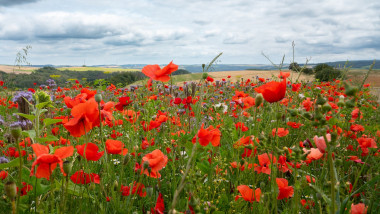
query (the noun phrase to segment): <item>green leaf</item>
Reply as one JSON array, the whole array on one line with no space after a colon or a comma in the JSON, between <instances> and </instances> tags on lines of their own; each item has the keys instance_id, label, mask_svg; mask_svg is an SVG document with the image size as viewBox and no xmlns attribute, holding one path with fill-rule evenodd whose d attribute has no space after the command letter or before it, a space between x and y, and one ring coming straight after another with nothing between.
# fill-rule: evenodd
<instances>
[{"instance_id":1,"label":"green leaf","mask_svg":"<svg viewBox=\"0 0 380 214\"><path fill-rule=\"evenodd\" d=\"M7 163L4 163L0 164L0 169L8 168L12 167L16 167L19 166L19 158L17 158Z\"/></svg>"},{"instance_id":2,"label":"green leaf","mask_svg":"<svg viewBox=\"0 0 380 214\"><path fill-rule=\"evenodd\" d=\"M36 105L36 108L41 109L48 107L55 107L51 105L51 101L47 101L49 102L43 102Z\"/></svg>"},{"instance_id":3,"label":"green leaf","mask_svg":"<svg viewBox=\"0 0 380 214\"><path fill-rule=\"evenodd\" d=\"M18 115L27 119L31 121L32 121L37 117L34 115L20 113L15 113Z\"/></svg>"},{"instance_id":4,"label":"green leaf","mask_svg":"<svg viewBox=\"0 0 380 214\"><path fill-rule=\"evenodd\" d=\"M34 191L36 191L36 196L41 195L45 193L50 190L50 185L46 185L42 184L41 185L42 179L43 178L39 179L35 176L30 176L30 172L28 169L24 168L22 170L22 180L28 184L33 186L32 194L34 195ZM28 196L30 194L29 192Z\"/></svg>"},{"instance_id":5,"label":"green leaf","mask_svg":"<svg viewBox=\"0 0 380 214\"><path fill-rule=\"evenodd\" d=\"M55 119L47 118L43 120L44 125L47 126L49 125L58 123L62 121L62 119Z\"/></svg>"},{"instance_id":6,"label":"green leaf","mask_svg":"<svg viewBox=\"0 0 380 214\"><path fill-rule=\"evenodd\" d=\"M84 197L88 198L89 196L86 192L82 192L85 190L81 190L82 187L73 183L72 182L68 182L68 184L67 193L80 197ZM62 181L56 180L55 181L55 189L57 190L61 190L62 188ZM66 188L65 185L64 187ZM79 188L77 187L79 186Z\"/></svg>"},{"instance_id":7,"label":"green leaf","mask_svg":"<svg viewBox=\"0 0 380 214\"><path fill-rule=\"evenodd\" d=\"M48 136L43 138L39 138L35 139L37 140L37 142L41 143L54 141L58 141L59 139L56 137L52 135L48 135Z\"/></svg>"},{"instance_id":8,"label":"green leaf","mask_svg":"<svg viewBox=\"0 0 380 214\"><path fill-rule=\"evenodd\" d=\"M22 134L27 137L33 138L33 140L36 136L35 130L25 130L27 131L22 131Z\"/></svg>"}]
</instances>

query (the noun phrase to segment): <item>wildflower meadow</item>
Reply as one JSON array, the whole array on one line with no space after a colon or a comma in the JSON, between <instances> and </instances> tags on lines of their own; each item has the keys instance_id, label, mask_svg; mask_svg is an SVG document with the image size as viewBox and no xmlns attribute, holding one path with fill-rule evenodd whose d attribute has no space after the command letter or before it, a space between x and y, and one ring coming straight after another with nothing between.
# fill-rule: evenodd
<instances>
[{"instance_id":1,"label":"wildflower meadow","mask_svg":"<svg viewBox=\"0 0 380 214\"><path fill-rule=\"evenodd\" d=\"M367 84L354 85L349 79L342 78L326 82L313 81L307 82L299 80L299 73L280 71L269 79L258 77L233 81L229 76L217 81L212 78L212 73L203 73L202 79L176 84L172 83L171 74L179 68L173 61L166 66L148 65L141 70L148 78L141 84L122 88L99 80L95 86L89 87L85 80L71 80L64 85L57 85L53 79L24 91L15 91L7 88L7 82L1 81L0 102L0 213L240 213L380 213L380 152L378 145L380 138L380 121L379 102L371 93L371 86Z\"/></svg>"}]
</instances>

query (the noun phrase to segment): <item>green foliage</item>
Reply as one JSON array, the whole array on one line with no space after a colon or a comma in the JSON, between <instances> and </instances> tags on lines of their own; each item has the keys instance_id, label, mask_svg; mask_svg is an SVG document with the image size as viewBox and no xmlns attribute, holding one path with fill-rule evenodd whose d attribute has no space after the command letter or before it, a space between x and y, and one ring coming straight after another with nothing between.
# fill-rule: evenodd
<instances>
[{"instance_id":1,"label":"green foliage","mask_svg":"<svg viewBox=\"0 0 380 214\"><path fill-rule=\"evenodd\" d=\"M334 68L326 64L318 64L318 65L314 67L315 74L315 78L321 81L331 81L342 77L342 71Z\"/></svg>"},{"instance_id":2,"label":"green foliage","mask_svg":"<svg viewBox=\"0 0 380 214\"><path fill-rule=\"evenodd\" d=\"M293 71L298 72L302 69L301 68L297 62L294 62L290 64L288 68L288 69Z\"/></svg>"}]
</instances>

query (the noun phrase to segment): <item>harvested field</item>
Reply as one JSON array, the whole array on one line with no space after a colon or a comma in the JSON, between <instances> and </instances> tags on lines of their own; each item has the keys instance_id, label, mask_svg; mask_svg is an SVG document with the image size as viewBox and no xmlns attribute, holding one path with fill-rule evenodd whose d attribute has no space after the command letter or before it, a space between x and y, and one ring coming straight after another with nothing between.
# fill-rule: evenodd
<instances>
[{"instance_id":1,"label":"harvested field","mask_svg":"<svg viewBox=\"0 0 380 214\"><path fill-rule=\"evenodd\" d=\"M8 73L14 73L12 72L19 73L29 73L37 69L39 68L37 67L30 67L24 66L20 67L20 68L16 66L15 68L15 66L5 65L0 65L0 71L2 71Z\"/></svg>"}]
</instances>

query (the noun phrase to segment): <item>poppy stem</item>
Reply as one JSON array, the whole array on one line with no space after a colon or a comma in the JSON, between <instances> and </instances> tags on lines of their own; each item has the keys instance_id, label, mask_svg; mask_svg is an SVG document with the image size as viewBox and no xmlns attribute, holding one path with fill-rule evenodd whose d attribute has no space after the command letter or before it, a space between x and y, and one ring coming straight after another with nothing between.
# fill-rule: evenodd
<instances>
[{"instance_id":1,"label":"poppy stem","mask_svg":"<svg viewBox=\"0 0 380 214\"><path fill-rule=\"evenodd\" d=\"M169 212L169 214L173 214L175 209L176 203L177 203L179 199L179 195L185 186L185 182L187 175L189 172L191 166L192 160L195 155L197 147L197 143L194 143L192 150L191 156L190 157L187 163L185 172L184 173L181 180L179 185L176 190L174 194L172 203L171 208Z\"/></svg>"},{"instance_id":2,"label":"poppy stem","mask_svg":"<svg viewBox=\"0 0 380 214\"><path fill-rule=\"evenodd\" d=\"M17 136L16 141L16 143L19 155L19 172L18 185L21 190L22 187L22 183L21 185L22 179L22 164L23 166L22 157L23 159L20 146L18 140L19 139ZM20 200L21 195L19 194L17 194L17 206L16 208L17 212L18 212Z\"/></svg>"}]
</instances>

